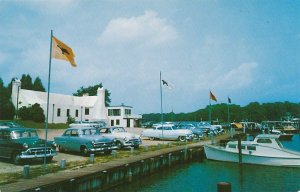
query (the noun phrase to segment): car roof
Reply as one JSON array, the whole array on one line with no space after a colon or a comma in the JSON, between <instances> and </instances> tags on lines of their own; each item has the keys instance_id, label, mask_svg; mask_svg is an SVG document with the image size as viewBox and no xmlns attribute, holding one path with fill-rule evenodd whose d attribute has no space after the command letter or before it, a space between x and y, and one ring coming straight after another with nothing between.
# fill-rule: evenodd
<instances>
[{"instance_id":1,"label":"car roof","mask_svg":"<svg viewBox=\"0 0 300 192\"><path fill-rule=\"evenodd\" d=\"M0 130L13 131L27 131L25 130L29 131L27 130L31 131L36 129L30 128L23 128L19 127L17 128L4 128L0 129Z\"/></svg>"}]
</instances>

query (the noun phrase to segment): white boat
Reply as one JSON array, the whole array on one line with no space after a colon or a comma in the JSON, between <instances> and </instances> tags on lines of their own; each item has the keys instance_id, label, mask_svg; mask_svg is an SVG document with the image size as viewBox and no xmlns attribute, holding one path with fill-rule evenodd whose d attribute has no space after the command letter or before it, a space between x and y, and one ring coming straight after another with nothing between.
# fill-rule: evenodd
<instances>
[{"instance_id":1,"label":"white boat","mask_svg":"<svg viewBox=\"0 0 300 192\"><path fill-rule=\"evenodd\" d=\"M254 141L241 141L242 162L240 163L253 164L267 165L274 166L283 166L300 167L300 153L295 151L290 150L283 148L283 147L279 140L280 135L266 134L262 134L255 137ZM233 162L239 162L238 141L229 141L225 147L212 145L205 145L204 148L207 159L222 161Z\"/></svg>"}]
</instances>

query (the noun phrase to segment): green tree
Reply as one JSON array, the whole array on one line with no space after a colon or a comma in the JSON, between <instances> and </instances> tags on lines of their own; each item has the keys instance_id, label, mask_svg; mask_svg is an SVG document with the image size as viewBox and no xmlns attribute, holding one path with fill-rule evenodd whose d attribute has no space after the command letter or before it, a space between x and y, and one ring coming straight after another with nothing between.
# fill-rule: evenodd
<instances>
[{"instance_id":1,"label":"green tree","mask_svg":"<svg viewBox=\"0 0 300 192\"><path fill-rule=\"evenodd\" d=\"M79 88L81 89L78 89L76 93L73 93L74 96L83 96L84 94L88 94L90 96L96 96L97 94L98 87L99 88L103 88L102 83L92 86L90 86L86 88L82 87ZM111 94L106 88L105 91L105 106L109 106L111 102L110 95Z\"/></svg>"},{"instance_id":2,"label":"green tree","mask_svg":"<svg viewBox=\"0 0 300 192\"><path fill-rule=\"evenodd\" d=\"M39 106L41 105L36 103L35 104L29 107L26 107L24 106L20 108L18 113L19 117L23 120L31 120L35 122L39 122L40 123L45 122L45 117L43 109Z\"/></svg>"},{"instance_id":3,"label":"green tree","mask_svg":"<svg viewBox=\"0 0 300 192\"><path fill-rule=\"evenodd\" d=\"M21 118L23 120L31 120L30 109L24 106L18 109L18 114L19 118Z\"/></svg>"},{"instance_id":4,"label":"green tree","mask_svg":"<svg viewBox=\"0 0 300 192\"><path fill-rule=\"evenodd\" d=\"M30 109L31 120L35 121L33 122L38 122L40 123L45 122L45 117L43 109L40 106L40 104L35 103Z\"/></svg>"},{"instance_id":5,"label":"green tree","mask_svg":"<svg viewBox=\"0 0 300 192\"><path fill-rule=\"evenodd\" d=\"M38 91L45 92L45 90L44 86L43 86L40 78L38 76L34 81L33 86L33 90Z\"/></svg>"},{"instance_id":6,"label":"green tree","mask_svg":"<svg viewBox=\"0 0 300 192\"><path fill-rule=\"evenodd\" d=\"M21 87L22 89L33 90L33 88L32 79L30 75L28 73L27 75L23 74L21 78Z\"/></svg>"},{"instance_id":7,"label":"green tree","mask_svg":"<svg viewBox=\"0 0 300 192\"><path fill-rule=\"evenodd\" d=\"M4 83L1 77L0 79L0 119L13 119L15 113L15 109L11 101L11 91L7 88L4 85Z\"/></svg>"}]
</instances>

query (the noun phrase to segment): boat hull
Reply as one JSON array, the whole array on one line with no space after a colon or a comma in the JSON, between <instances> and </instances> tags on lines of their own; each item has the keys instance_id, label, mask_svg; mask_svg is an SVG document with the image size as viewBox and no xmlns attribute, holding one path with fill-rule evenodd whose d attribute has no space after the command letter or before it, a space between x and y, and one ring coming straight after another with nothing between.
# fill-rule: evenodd
<instances>
[{"instance_id":1,"label":"boat hull","mask_svg":"<svg viewBox=\"0 0 300 192\"><path fill-rule=\"evenodd\" d=\"M242 162L240 163L251 164L266 165L271 166L275 166L296 167L300 167L300 156L298 157L290 158L292 157L280 157L264 156L260 156L249 154L244 154L243 152L242 157ZM205 145L204 148L207 159L221 161L232 162L239 163L239 154L236 152L227 151L221 147L209 145Z\"/></svg>"}]
</instances>

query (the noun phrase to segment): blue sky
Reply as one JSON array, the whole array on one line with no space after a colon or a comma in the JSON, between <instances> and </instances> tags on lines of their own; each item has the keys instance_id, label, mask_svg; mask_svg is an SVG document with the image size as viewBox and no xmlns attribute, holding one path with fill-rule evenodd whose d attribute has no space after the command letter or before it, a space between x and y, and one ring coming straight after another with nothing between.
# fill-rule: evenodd
<instances>
[{"instance_id":1,"label":"blue sky","mask_svg":"<svg viewBox=\"0 0 300 192\"><path fill-rule=\"evenodd\" d=\"M172 90L163 90L163 112L191 112L204 107L209 103L209 90L211 89L219 103L226 102L229 95L233 103L243 106L254 101L262 103L281 101L299 102L300 84L300 1L291 1L251 0L246 1L220 0L103 0L96 1L66 0L0 0L0 76L6 84L14 77L19 77L23 74L29 74L34 78L39 76L47 88L50 38L51 28L56 37L73 48L78 68L73 68L68 62L52 59L51 92L66 94L71 94L81 87L102 83L111 93L112 105L126 104L134 107L134 113L160 112L160 89L159 75L161 70L162 78L174 85Z\"/></svg>"}]
</instances>

